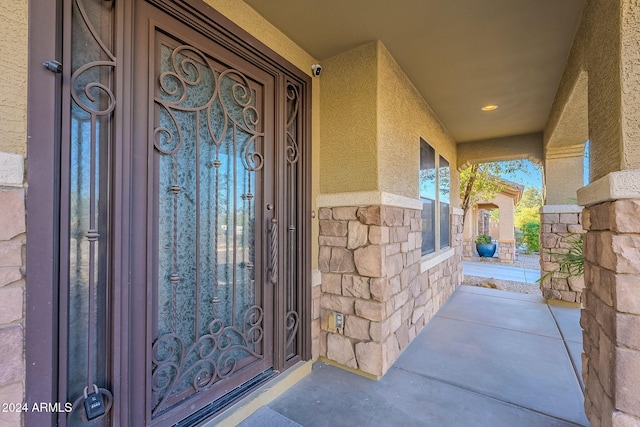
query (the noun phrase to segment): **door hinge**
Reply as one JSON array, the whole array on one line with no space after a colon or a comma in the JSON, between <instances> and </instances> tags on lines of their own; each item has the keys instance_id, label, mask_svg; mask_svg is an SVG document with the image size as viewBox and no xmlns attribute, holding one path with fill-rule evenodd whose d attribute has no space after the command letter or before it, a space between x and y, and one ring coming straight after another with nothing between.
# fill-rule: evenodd
<instances>
[{"instance_id":1,"label":"door hinge","mask_svg":"<svg viewBox=\"0 0 640 427\"><path fill-rule=\"evenodd\" d=\"M63 67L61 63L55 60L52 60L44 62L43 63L44 68L54 73L62 73L63 69Z\"/></svg>"}]
</instances>

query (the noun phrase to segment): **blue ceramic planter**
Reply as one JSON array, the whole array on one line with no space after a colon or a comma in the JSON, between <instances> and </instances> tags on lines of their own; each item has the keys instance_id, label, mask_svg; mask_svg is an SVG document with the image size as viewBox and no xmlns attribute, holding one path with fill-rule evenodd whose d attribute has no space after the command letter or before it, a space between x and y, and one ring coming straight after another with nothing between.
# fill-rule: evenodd
<instances>
[{"instance_id":1,"label":"blue ceramic planter","mask_svg":"<svg viewBox=\"0 0 640 427\"><path fill-rule=\"evenodd\" d=\"M480 257L491 257L495 254L496 248L496 244L490 243L488 244L476 244L476 248L478 253Z\"/></svg>"}]
</instances>

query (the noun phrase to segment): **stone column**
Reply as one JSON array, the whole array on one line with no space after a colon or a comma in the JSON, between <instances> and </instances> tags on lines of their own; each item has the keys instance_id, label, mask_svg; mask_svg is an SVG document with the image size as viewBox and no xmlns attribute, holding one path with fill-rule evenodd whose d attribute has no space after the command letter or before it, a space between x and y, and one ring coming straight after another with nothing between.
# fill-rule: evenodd
<instances>
[{"instance_id":1,"label":"stone column","mask_svg":"<svg viewBox=\"0 0 640 427\"><path fill-rule=\"evenodd\" d=\"M558 270L559 266L557 262L562 256L552 254L568 253L572 241L579 239L579 234L583 233L581 212L583 208L575 204L577 192L583 185L584 178L583 165L586 136L579 134L571 140L580 140L579 144L557 141L557 146L547 147L545 154L545 204L540 211L541 216L540 233L540 256L541 274L544 275ZM551 275L539 285L544 298L580 303L582 299L582 291L584 287L584 277L569 277L565 274L557 273Z\"/></svg>"},{"instance_id":2,"label":"stone column","mask_svg":"<svg viewBox=\"0 0 640 427\"><path fill-rule=\"evenodd\" d=\"M374 205L363 207L337 207L320 209L319 266L322 275L320 311L320 355L347 367L378 377L384 375L405 348L415 337L461 281L461 248L445 250L426 261L421 258L421 211L416 209ZM452 245L461 242L461 217L452 214ZM338 312L344 320L342 327L336 323Z\"/></svg>"},{"instance_id":3,"label":"stone column","mask_svg":"<svg viewBox=\"0 0 640 427\"><path fill-rule=\"evenodd\" d=\"M509 263L513 263L515 259L516 249L516 244L515 239L505 240L498 240L498 257L501 262Z\"/></svg>"},{"instance_id":4,"label":"stone column","mask_svg":"<svg viewBox=\"0 0 640 427\"><path fill-rule=\"evenodd\" d=\"M477 208L478 207L474 206L469 209L467 215L463 217L465 211L462 211L461 218L464 218L464 224L462 236L462 253L464 258L468 259L472 258L475 251L474 237L477 232L476 228L477 226L476 222L477 220Z\"/></svg>"},{"instance_id":5,"label":"stone column","mask_svg":"<svg viewBox=\"0 0 640 427\"><path fill-rule=\"evenodd\" d=\"M514 200L512 197L501 194L497 194L494 199L497 203L500 217L499 222L498 255L500 261L506 263L514 263L516 252L516 244L514 232L514 209L515 211Z\"/></svg>"},{"instance_id":6,"label":"stone column","mask_svg":"<svg viewBox=\"0 0 640 427\"><path fill-rule=\"evenodd\" d=\"M640 170L628 170L620 172L613 172L578 192L578 202L586 206L583 214L584 226L587 231L584 242L585 270L585 285L581 322L584 332L583 376L585 384L585 409L592 426L640 426L640 210Z\"/></svg>"},{"instance_id":7,"label":"stone column","mask_svg":"<svg viewBox=\"0 0 640 427\"><path fill-rule=\"evenodd\" d=\"M555 254L567 253L572 242L579 238L584 231L582 224L582 207L575 205L545 205L540 210L541 225L540 232L540 256L541 276L559 269L558 259L562 257ZM560 272L550 276L540 283L540 288L544 298L580 303L582 299L582 292L584 288L584 277L568 277Z\"/></svg>"},{"instance_id":8,"label":"stone column","mask_svg":"<svg viewBox=\"0 0 640 427\"><path fill-rule=\"evenodd\" d=\"M464 251L464 226L463 221L464 215L464 211L459 208L452 208L451 221L451 247L456 251L456 255L460 261L463 259ZM462 265L460 263L460 272L459 283L461 283L463 279L462 269Z\"/></svg>"},{"instance_id":9,"label":"stone column","mask_svg":"<svg viewBox=\"0 0 640 427\"><path fill-rule=\"evenodd\" d=\"M0 344L0 403L19 403L23 401L25 372L24 351L24 319L23 306L25 281L23 274L24 269L23 250L26 238L25 205L25 192L23 187L23 170L24 158L19 155L0 152ZM0 425L21 425L21 412L12 411L10 412L0 412Z\"/></svg>"}]
</instances>

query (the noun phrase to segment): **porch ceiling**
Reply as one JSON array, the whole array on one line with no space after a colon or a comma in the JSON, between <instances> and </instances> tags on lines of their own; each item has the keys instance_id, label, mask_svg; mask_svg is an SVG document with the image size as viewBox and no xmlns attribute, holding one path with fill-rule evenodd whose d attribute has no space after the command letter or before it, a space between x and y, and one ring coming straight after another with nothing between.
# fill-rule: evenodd
<instances>
[{"instance_id":1,"label":"porch ceiling","mask_svg":"<svg viewBox=\"0 0 640 427\"><path fill-rule=\"evenodd\" d=\"M433 109L458 143L540 131L544 128L586 0L400 0L396 1L382 0L245 0L249 5L320 61L375 39L382 41ZM500 107L492 112L484 112L479 109L486 104L495 104Z\"/></svg>"}]
</instances>

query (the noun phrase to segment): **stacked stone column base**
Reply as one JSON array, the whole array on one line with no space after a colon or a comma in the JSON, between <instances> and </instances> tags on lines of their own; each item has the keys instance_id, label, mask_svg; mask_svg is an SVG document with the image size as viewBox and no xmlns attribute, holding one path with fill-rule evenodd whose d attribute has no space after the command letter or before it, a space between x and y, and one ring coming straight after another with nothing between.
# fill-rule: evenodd
<instances>
[{"instance_id":1,"label":"stacked stone column base","mask_svg":"<svg viewBox=\"0 0 640 427\"><path fill-rule=\"evenodd\" d=\"M320 209L319 266L321 272L320 331L319 355L343 365L377 377L383 376L398 357L455 289L461 279L461 255L459 250L449 249L440 254L442 261L431 267L423 263L421 252L421 211L414 209L374 205L365 207L337 207ZM452 242L461 242L461 216L452 215ZM344 322L339 324L339 314Z\"/></svg>"},{"instance_id":2,"label":"stacked stone column base","mask_svg":"<svg viewBox=\"0 0 640 427\"><path fill-rule=\"evenodd\" d=\"M516 249L516 243L514 239L510 240L498 240L498 256L500 261L506 263L513 263L515 259Z\"/></svg>"},{"instance_id":3,"label":"stacked stone column base","mask_svg":"<svg viewBox=\"0 0 640 427\"><path fill-rule=\"evenodd\" d=\"M475 249L475 245L473 241L469 240L463 240L462 245L462 250L463 256L465 259L469 259L473 257Z\"/></svg>"},{"instance_id":4,"label":"stacked stone column base","mask_svg":"<svg viewBox=\"0 0 640 427\"><path fill-rule=\"evenodd\" d=\"M23 402L25 369L24 354L24 295L25 281L24 272L25 264L23 252L26 241L25 200L26 193L23 187L23 170L24 158L18 155L0 152L0 344L0 402L18 404ZM23 415L18 411L0 411L0 425L21 425Z\"/></svg>"},{"instance_id":5,"label":"stacked stone column base","mask_svg":"<svg viewBox=\"0 0 640 427\"><path fill-rule=\"evenodd\" d=\"M584 276L575 276L571 277L563 273L555 273L559 268L562 255L568 252L573 242L577 241L585 231L582 224L582 208L577 205L546 205L541 208L540 251L541 276L553 273L540 283L540 288L544 298L580 303L582 299L582 294L584 286Z\"/></svg>"},{"instance_id":6,"label":"stacked stone column base","mask_svg":"<svg viewBox=\"0 0 640 427\"><path fill-rule=\"evenodd\" d=\"M640 426L640 198L633 200L620 200L591 205L584 212L584 225L587 230L584 241L585 269L585 287L581 322L584 332L583 376L585 381L585 410L592 426Z\"/></svg>"}]
</instances>

